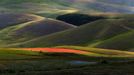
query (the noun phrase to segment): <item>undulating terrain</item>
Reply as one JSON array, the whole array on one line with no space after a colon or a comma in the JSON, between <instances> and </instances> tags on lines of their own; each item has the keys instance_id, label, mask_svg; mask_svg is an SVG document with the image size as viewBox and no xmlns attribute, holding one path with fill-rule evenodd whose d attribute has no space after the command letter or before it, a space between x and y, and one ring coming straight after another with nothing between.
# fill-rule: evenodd
<instances>
[{"instance_id":1,"label":"undulating terrain","mask_svg":"<svg viewBox=\"0 0 134 75\"><path fill-rule=\"evenodd\" d=\"M134 68L134 7L134 0L1 0L0 3L0 75L134 75L133 66Z\"/></svg>"}]
</instances>

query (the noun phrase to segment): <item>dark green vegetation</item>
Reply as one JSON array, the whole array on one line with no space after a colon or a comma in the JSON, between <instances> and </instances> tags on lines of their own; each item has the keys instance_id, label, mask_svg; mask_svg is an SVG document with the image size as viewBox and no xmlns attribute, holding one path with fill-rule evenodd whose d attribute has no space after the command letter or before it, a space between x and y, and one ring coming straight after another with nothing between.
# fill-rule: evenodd
<instances>
[{"instance_id":1,"label":"dark green vegetation","mask_svg":"<svg viewBox=\"0 0 134 75\"><path fill-rule=\"evenodd\" d=\"M72 14L67 14L59 16L55 19L57 19L71 24L78 26L88 23L98 20L103 19L105 18L102 16L92 16L81 14L74 13Z\"/></svg>"},{"instance_id":2,"label":"dark green vegetation","mask_svg":"<svg viewBox=\"0 0 134 75\"><path fill-rule=\"evenodd\" d=\"M61 60L60 61L54 60L34 60L32 61L26 60L24 61L10 61L10 63L1 64L2 67L3 65L3 69L1 71L0 69L1 73L1 74L8 75L30 75L28 74L37 75L56 75L54 74L59 75L87 75L91 74L92 75L103 75L107 74L108 75L112 74L117 75L133 75L134 73L133 74L133 69L134 65L133 62L121 63L114 63L104 64L92 65L88 64L84 65L72 65L67 62L69 61ZM20 66L15 66L18 65ZM7 68L9 69L6 69Z\"/></svg>"},{"instance_id":3,"label":"dark green vegetation","mask_svg":"<svg viewBox=\"0 0 134 75\"><path fill-rule=\"evenodd\" d=\"M22 49L18 50L20 49L16 49L8 48L10 49L0 48L0 59L1 61L8 60L19 60L28 59L39 58L40 57L38 52L26 51L20 50Z\"/></svg>"},{"instance_id":4,"label":"dark green vegetation","mask_svg":"<svg viewBox=\"0 0 134 75\"><path fill-rule=\"evenodd\" d=\"M8 75L30 75L28 74L37 75L56 75L54 74L59 75L77 75L75 74L80 75L90 75L88 74L95 75L106 75L104 74L109 75L111 74L116 75L132 75L134 74L133 69L134 65L133 62L123 63L118 63L106 64L90 65L86 64L88 65L71 65L67 62L69 61L59 60L61 61L53 60L37 60L29 61L25 60L27 61L10 61L10 63L2 64L0 65L4 67L3 68L1 71L1 74ZM8 68L9 69L4 69L4 68ZM18 65L20 66L15 66ZM38 70L37 68L38 66Z\"/></svg>"}]
</instances>

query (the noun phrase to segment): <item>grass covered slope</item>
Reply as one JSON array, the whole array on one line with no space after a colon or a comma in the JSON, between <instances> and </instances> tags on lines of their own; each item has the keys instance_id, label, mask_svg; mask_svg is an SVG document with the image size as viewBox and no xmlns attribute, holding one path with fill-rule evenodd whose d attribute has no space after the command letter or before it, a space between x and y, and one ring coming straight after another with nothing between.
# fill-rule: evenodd
<instances>
[{"instance_id":1,"label":"grass covered slope","mask_svg":"<svg viewBox=\"0 0 134 75\"><path fill-rule=\"evenodd\" d=\"M35 15L29 15L35 18L27 22L14 25L8 26L0 30L0 46L3 47L45 47L52 46L71 45L82 45L91 47L106 48L124 50L132 50L133 48L133 40L129 38L133 38L133 30L134 28L133 15L127 15L118 14L120 15L114 14L97 14L95 15L99 17L103 17L106 19L102 19L91 22L81 26L77 27L73 25L56 20ZM122 36L119 35L123 35L123 40L121 40L121 38ZM132 33L127 35L126 34L130 32ZM128 38L130 39L128 40L124 40ZM115 46L113 44L119 44ZM127 43L129 45L124 45ZM122 44L119 43L121 42Z\"/></svg>"},{"instance_id":2,"label":"grass covered slope","mask_svg":"<svg viewBox=\"0 0 134 75\"><path fill-rule=\"evenodd\" d=\"M133 40L134 36L134 30L127 32L123 34L121 34L110 39L106 40L103 41L96 46L97 47L98 47L101 48L99 47L103 48L107 48L116 49L120 49L124 50L125 48L125 50L134 51L134 38Z\"/></svg>"},{"instance_id":3,"label":"grass covered slope","mask_svg":"<svg viewBox=\"0 0 134 75\"><path fill-rule=\"evenodd\" d=\"M19 60L24 59L28 59L39 58L40 56L40 54L36 52L30 51L26 51L19 49L5 48L0 48L0 60L15 60L19 59L17 60L21 59Z\"/></svg>"},{"instance_id":4,"label":"grass covered slope","mask_svg":"<svg viewBox=\"0 0 134 75\"><path fill-rule=\"evenodd\" d=\"M36 19L37 17L33 15L27 14L17 14L9 13L7 14L0 14L0 29L2 29L6 27L13 26L17 24L23 23Z\"/></svg>"},{"instance_id":5,"label":"grass covered slope","mask_svg":"<svg viewBox=\"0 0 134 75\"><path fill-rule=\"evenodd\" d=\"M86 54L90 56L103 57L123 57L127 56L134 57L134 52L124 51L117 50L109 49L93 48L88 47L76 46L57 46L57 48L63 48L72 49L79 50L86 51L90 53L90 52L93 53L94 53L94 55L88 54Z\"/></svg>"},{"instance_id":6,"label":"grass covered slope","mask_svg":"<svg viewBox=\"0 0 134 75\"><path fill-rule=\"evenodd\" d=\"M95 59L96 61L98 60L96 59L101 60L97 58L106 59L113 59L113 60L117 58L118 59L123 58L121 59L133 58L134 56L134 52L123 51L115 50L104 49L94 48L87 47L75 46L60 46L56 48L0 48L0 60L6 60L10 59L14 60L21 59L19 60L24 59L40 58L49 59L54 59L61 60L59 59L74 60L82 60L93 61L88 59Z\"/></svg>"},{"instance_id":7,"label":"grass covered slope","mask_svg":"<svg viewBox=\"0 0 134 75\"><path fill-rule=\"evenodd\" d=\"M72 28L75 28L76 26L66 23L64 23L64 22L52 19L46 19L48 18L41 20L37 22L29 24L27 24L23 27L21 27L21 28L14 31L14 35L15 35L19 36L20 34L20 36L25 35L29 36L27 35L34 36L43 36L53 33L61 31ZM17 25L20 26L22 25Z\"/></svg>"},{"instance_id":8,"label":"grass covered slope","mask_svg":"<svg viewBox=\"0 0 134 75\"><path fill-rule=\"evenodd\" d=\"M5 43L5 44L8 43L13 43L19 41L19 42L26 41L30 39L33 39L37 37L43 36L57 32L72 28L75 28L76 26L66 23L65 23L61 21L56 20L42 17L40 16L28 14L34 17L36 19L30 19L32 20L22 23L17 23L19 24L8 26L7 24L7 27L0 30L0 38L1 36L0 41L1 45ZM14 19L16 21L17 21L18 20L19 14L18 17L15 18L14 16ZM10 14L10 15L6 15L7 17L11 15L13 14ZM6 23L8 22L4 22L2 23ZM13 22L12 20L9 21ZM25 17L24 15L23 17ZM28 19L28 16L27 17ZM17 20L16 20L15 19L17 19Z\"/></svg>"},{"instance_id":9,"label":"grass covered slope","mask_svg":"<svg viewBox=\"0 0 134 75\"><path fill-rule=\"evenodd\" d=\"M123 19L110 19L100 20L81 26L74 29L70 29L65 31L60 32L46 36L45 36L28 41L27 42L14 44L15 47L41 47L50 46L67 45L84 45L93 46L98 44L99 43L112 38L121 34L125 34L125 33L130 31L133 30L134 26L133 24L134 24L133 20L131 19L127 19L121 18ZM134 41L131 41L127 44L129 44ZM126 49L125 47L124 49Z\"/></svg>"}]
</instances>

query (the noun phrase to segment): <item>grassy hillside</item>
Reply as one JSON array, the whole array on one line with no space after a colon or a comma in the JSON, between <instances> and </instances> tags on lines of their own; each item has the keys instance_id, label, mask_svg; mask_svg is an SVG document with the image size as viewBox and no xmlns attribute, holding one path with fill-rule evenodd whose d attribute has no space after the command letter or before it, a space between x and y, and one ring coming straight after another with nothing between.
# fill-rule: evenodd
<instances>
[{"instance_id":1,"label":"grassy hillside","mask_svg":"<svg viewBox=\"0 0 134 75\"><path fill-rule=\"evenodd\" d=\"M121 34L110 39L106 40L103 41L96 46L97 47L106 48L117 49L121 49L124 50L122 49L133 51L134 47L134 41L133 43L134 39L133 40L134 36L134 31L132 31L134 30L127 32L123 34Z\"/></svg>"},{"instance_id":2,"label":"grassy hillside","mask_svg":"<svg viewBox=\"0 0 134 75\"><path fill-rule=\"evenodd\" d=\"M121 34L125 34L125 33L130 31L133 30L134 26L132 25L134 24L132 19L125 19L121 18L123 19L109 19L96 21L79 27L74 29L70 29L62 32L60 32L46 36L45 36L38 38L22 43L17 43L13 45L12 46L23 47L42 47L49 46L66 45L83 45L87 46L87 45L92 47L93 46L94 46L105 40L107 40L117 36ZM127 44L130 45L132 41L131 41ZM127 48L123 48L121 49L125 49ZM117 38L116 40L118 40Z\"/></svg>"},{"instance_id":3,"label":"grassy hillside","mask_svg":"<svg viewBox=\"0 0 134 75\"><path fill-rule=\"evenodd\" d=\"M40 56L40 54L36 52L28 51L24 51L20 49L4 48L0 48L0 58L1 62L3 60L18 60L16 59L20 60L18 59L22 60L20 59L26 59L39 58Z\"/></svg>"},{"instance_id":4,"label":"grassy hillside","mask_svg":"<svg viewBox=\"0 0 134 75\"><path fill-rule=\"evenodd\" d=\"M30 13L29 16L26 16L27 18L31 18L29 16L33 16L35 19L32 19L31 20L23 23L19 23L15 25L10 25L9 27L8 24L3 24L6 25L7 27L0 30L0 36L1 38L0 39L1 46L2 44L7 44L7 43L9 44L9 43L14 43L14 42L22 42L22 41L27 41L27 40L33 39L37 37L44 36L49 34L51 34L56 32L62 31L70 28L75 28L77 26L71 25L72 24L65 23L61 21L55 20L54 19L48 19L48 18L41 17L36 15L31 15ZM12 17L12 14L10 14L9 16L8 15L4 15L11 18L9 18L10 21L9 22L11 21L11 22L20 22L16 20L19 20L18 17ZM5 20L3 23L8 23L8 20ZM21 18L20 21L23 21L23 18L20 17ZM16 15L14 14L14 16L19 16L19 15ZM14 21L12 21L12 18L15 18L13 19ZM27 20L24 18L24 20ZM22 16L25 17L25 16ZM7 22L4 22L7 21ZM11 15L11 16L10 16ZM20 15L21 16L21 15ZM22 19L22 20L21 20ZM2 26L2 25L1 26Z\"/></svg>"},{"instance_id":5,"label":"grassy hillside","mask_svg":"<svg viewBox=\"0 0 134 75\"><path fill-rule=\"evenodd\" d=\"M116 57L117 56L117 57L122 57L123 56L123 57L128 55L129 56L130 55L130 58L131 56L133 57L134 56L134 52L128 52L128 51L119 51L119 50L112 50L112 49L90 48L90 47L82 47L82 46L58 46L58 48L67 48L68 49L69 48L69 49L76 49L77 50L87 51L92 53L98 54L98 55L96 55L97 57L103 57L104 56L104 57L106 56L106 57ZM89 56L93 56L90 53ZM99 55L99 54L101 54Z\"/></svg>"},{"instance_id":6,"label":"grassy hillside","mask_svg":"<svg viewBox=\"0 0 134 75\"><path fill-rule=\"evenodd\" d=\"M9 14L0 14L0 29L2 29L6 27L12 26L18 24L27 22L33 20L37 18L38 17L30 14L19 14L15 13L17 14L11 13L7 13Z\"/></svg>"},{"instance_id":7,"label":"grassy hillside","mask_svg":"<svg viewBox=\"0 0 134 75\"><path fill-rule=\"evenodd\" d=\"M19 14L15 15L16 14L1 14L1 20L4 16L9 18L1 23L6 26L0 30L0 46L3 47L45 47L52 46L71 45L79 45L93 47L97 47L114 49L125 50L132 50L133 48L133 40L124 40L128 38L133 38L133 34L134 32L132 31L134 28L133 23L134 25L133 18L134 18L133 15L127 15L129 14L124 15L120 14L119 15L115 14L95 14L92 16L88 15L91 17L103 17L103 19L93 21L84 25L77 27L73 25L56 20L35 15L28 14L20 16L21 16L19 20ZM22 20L29 20L23 23L19 23L19 22L24 21ZM18 24L13 25L14 23L14 22L18 22L18 23ZM115 46L113 44L120 44ZM124 37L121 39L122 35ZM124 45L126 44L126 41L128 45ZM81 20L83 21L85 18ZM130 31L131 33L131 34L129 33ZM122 42L122 44L119 43ZM71 28L73 29L68 29ZM9 25L8 23L9 21Z\"/></svg>"},{"instance_id":8,"label":"grassy hillside","mask_svg":"<svg viewBox=\"0 0 134 75\"><path fill-rule=\"evenodd\" d=\"M65 48L71 51L71 50L86 51L82 53L75 53L71 52L73 53L66 52L62 51L64 52L52 52L42 51L38 51L38 48L37 51L32 51L35 49L33 48L32 47L30 51L30 49L18 48L0 48L0 60L6 60L10 59L14 60L21 59L19 60L24 59L28 59L28 58L30 59L35 58L39 59L37 58L52 59L50 58L55 59L61 60L59 59L74 60L72 59L77 60L84 60L91 61L88 59L95 59L97 62L97 58L99 60L98 58L102 59L101 60L105 59L109 59L109 62L111 59L111 61L115 59L119 59L132 58L134 57L134 52L123 51L108 49L92 48L88 47L74 46L58 46L57 49L57 51L59 47L59 50L63 48L64 50ZM60 57L62 58L57 58ZM51 49L53 49L52 47ZM61 57L62 56L64 57Z\"/></svg>"}]
</instances>

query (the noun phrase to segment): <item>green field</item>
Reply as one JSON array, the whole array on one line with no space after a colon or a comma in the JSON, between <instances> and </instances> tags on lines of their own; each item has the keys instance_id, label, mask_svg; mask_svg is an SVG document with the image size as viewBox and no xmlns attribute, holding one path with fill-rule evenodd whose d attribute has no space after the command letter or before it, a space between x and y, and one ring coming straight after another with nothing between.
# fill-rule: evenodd
<instances>
[{"instance_id":1,"label":"green field","mask_svg":"<svg viewBox=\"0 0 134 75\"><path fill-rule=\"evenodd\" d=\"M84 51L88 51L89 53L85 55L78 54L64 53L50 53L44 52L46 53L41 52L25 51L23 49L19 48L0 48L0 74L9 75L14 75L23 74L27 75L29 74L36 75L43 74L47 75L52 74L64 75L73 74L82 74L86 75L90 74L94 75L98 75L107 73L107 70L110 71L110 74L129 74L133 74L132 70L133 68L133 60L134 54L133 52L121 51L115 50L111 50L92 48L85 47L71 46L60 46L57 48L66 48L80 50ZM103 67L103 71L98 69L102 69ZM80 72L75 72L75 71L79 71ZM118 66L118 67L115 66L119 65ZM119 69L121 70L116 70ZM94 68L94 72L93 70Z\"/></svg>"}]
</instances>

